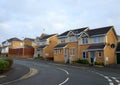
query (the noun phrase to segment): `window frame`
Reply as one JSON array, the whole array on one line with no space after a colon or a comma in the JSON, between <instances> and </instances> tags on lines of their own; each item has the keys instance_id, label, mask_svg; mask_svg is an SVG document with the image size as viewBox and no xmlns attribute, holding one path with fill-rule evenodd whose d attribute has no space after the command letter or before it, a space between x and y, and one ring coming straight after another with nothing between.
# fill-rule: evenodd
<instances>
[{"instance_id":1,"label":"window frame","mask_svg":"<svg viewBox=\"0 0 120 85\"><path fill-rule=\"evenodd\" d=\"M98 58L102 58L102 51L98 51Z\"/></svg>"},{"instance_id":2,"label":"window frame","mask_svg":"<svg viewBox=\"0 0 120 85\"><path fill-rule=\"evenodd\" d=\"M100 43L101 41L101 37L94 37L93 40L94 43Z\"/></svg>"},{"instance_id":3,"label":"window frame","mask_svg":"<svg viewBox=\"0 0 120 85\"><path fill-rule=\"evenodd\" d=\"M82 54L82 58L84 59L88 59L88 52L87 51L83 51ZM84 52L85 54L83 57ZM85 56L85 57L84 58L84 56Z\"/></svg>"},{"instance_id":4,"label":"window frame","mask_svg":"<svg viewBox=\"0 0 120 85\"><path fill-rule=\"evenodd\" d=\"M70 56L75 56L75 48L73 47L71 48L70 49Z\"/></svg>"},{"instance_id":5,"label":"window frame","mask_svg":"<svg viewBox=\"0 0 120 85\"><path fill-rule=\"evenodd\" d=\"M59 54L62 54L62 49L59 49Z\"/></svg>"},{"instance_id":6,"label":"window frame","mask_svg":"<svg viewBox=\"0 0 120 85\"><path fill-rule=\"evenodd\" d=\"M88 37L82 37L82 44L88 44Z\"/></svg>"},{"instance_id":7,"label":"window frame","mask_svg":"<svg viewBox=\"0 0 120 85\"><path fill-rule=\"evenodd\" d=\"M74 36L69 36L69 42L73 42L77 41L76 37Z\"/></svg>"},{"instance_id":8,"label":"window frame","mask_svg":"<svg viewBox=\"0 0 120 85\"><path fill-rule=\"evenodd\" d=\"M55 49L54 52L54 54L57 54L57 49Z\"/></svg>"}]
</instances>

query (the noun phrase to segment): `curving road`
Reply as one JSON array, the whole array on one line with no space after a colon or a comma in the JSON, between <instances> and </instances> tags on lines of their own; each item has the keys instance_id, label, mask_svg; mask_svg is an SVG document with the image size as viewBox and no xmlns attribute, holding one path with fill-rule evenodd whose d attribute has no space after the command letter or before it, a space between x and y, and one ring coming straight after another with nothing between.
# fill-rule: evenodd
<instances>
[{"instance_id":1,"label":"curving road","mask_svg":"<svg viewBox=\"0 0 120 85\"><path fill-rule=\"evenodd\" d=\"M19 81L9 84L10 85L120 85L116 83L118 82L116 82L114 83L109 77L104 75L104 74L90 69L86 67L78 67L66 65L60 64L58 64L47 62L42 61L38 62L31 60L15 60L16 65L17 64L20 64L30 67L34 68L39 70L39 73L38 74L33 76L30 78L23 80Z\"/></svg>"}]
</instances>

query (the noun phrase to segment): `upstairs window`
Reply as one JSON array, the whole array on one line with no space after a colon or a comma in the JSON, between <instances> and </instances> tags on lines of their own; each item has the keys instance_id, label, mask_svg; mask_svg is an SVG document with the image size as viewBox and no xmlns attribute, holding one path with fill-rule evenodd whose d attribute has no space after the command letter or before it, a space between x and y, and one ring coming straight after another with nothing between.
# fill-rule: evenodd
<instances>
[{"instance_id":1,"label":"upstairs window","mask_svg":"<svg viewBox=\"0 0 120 85\"><path fill-rule=\"evenodd\" d=\"M87 44L88 42L88 37L84 37L83 39L82 37L82 42L83 44Z\"/></svg>"},{"instance_id":2,"label":"upstairs window","mask_svg":"<svg viewBox=\"0 0 120 85\"><path fill-rule=\"evenodd\" d=\"M94 43L100 43L101 41L101 37L94 37Z\"/></svg>"},{"instance_id":3,"label":"upstairs window","mask_svg":"<svg viewBox=\"0 0 120 85\"><path fill-rule=\"evenodd\" d=\"M76 41L76 37L74 36L69 36L69 41L72 42Z\"/></svg>"}]
</instances>

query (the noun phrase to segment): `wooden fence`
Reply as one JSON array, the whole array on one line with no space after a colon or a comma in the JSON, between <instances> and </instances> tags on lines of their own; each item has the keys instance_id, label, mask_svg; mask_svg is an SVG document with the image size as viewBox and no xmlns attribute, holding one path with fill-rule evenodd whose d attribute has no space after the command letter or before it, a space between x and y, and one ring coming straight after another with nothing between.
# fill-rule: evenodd
<instances>
[{"instance_id":1,"label":"wooden fence","mask_svg":"<svg viewBox=\"0 0 120 85\"><path fill-rule=\"evenodd\" d=\"M9 52L8 55L9 57L18 58L33 58L34 52L34 48L19 48L15 49L9 48Z\"/></svg>"}]
</instances>

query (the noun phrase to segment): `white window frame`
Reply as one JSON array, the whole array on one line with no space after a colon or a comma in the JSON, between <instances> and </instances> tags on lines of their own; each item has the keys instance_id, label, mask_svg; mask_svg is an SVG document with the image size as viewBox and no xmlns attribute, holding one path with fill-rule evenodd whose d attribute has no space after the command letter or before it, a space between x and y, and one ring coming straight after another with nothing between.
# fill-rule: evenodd
<instances>
[{"instance_id":1,"label":"white window frame","mask_svg":"<svg viewBox=\"0 0 120 85\"><path fill-rule=\"evenodd\" d=\"M75 56L75 48L73 47L71 48L70 49L70 56Z\"/></svg>"},{"instance_id":2,"label":"white window frame","mask_svg":"<svg viewBox=\"0 0 120 85\"><path fill-rule=\"evenodd\" d=\"M62 54L62 49L59 49L59 54Z\"/></svg>"},{"instance_id":3,"label":"white window frame","mask_svg":"<svg viewBox=\"0 0 120 85\"><path fill-rule=\"evenodd\" d=\"M98 51L98 58L102 58L102 51ZM101 57L100 55L101 53Z\"/></svg>"},{"instance_id":4,"label":"white window frame","mask_svg":"<svg viewBox=\"0 0 120 85\"><path fill-rule=\"evenodd\" d=\"M69 36L69 42L75 42L77 40L75 36Z\"/></svg>"},{"instance_id":5,"label":"white window frame","mask_svg":"<svg viewBox=\"0 0 120 85\"><path fill-rule=\"evenodd\" d=\"M82 58L84 59L88 59L87 51L83 51L82 54ZM83 57L83 53L85 53L85 57Z\"/></svg>"},{"instance_id":6,"label":"white window frame","mask_svg":"<svg viewBox=\"0 0 120 85\"><path fill-rule=\"evenodd\" d=\"M55 49L54 52L54 54L57 54L57 49Z\"/></svg>"},{"instance_id":7,"label":"white window frame","mask_svg":"<svg viewBox=\"0 0 120 85\"><path fill-rule=\"evenodd\" d=\"M101 37L94 37L93 39L94 43L100 43L101 41Z\"/></svg>"},{"instance_id":8,"label":"white window frame","mask_svg":"<svg viewBox=\"0 0 120 85\"><path fill-rule=\"evenodd\" d=\"M88 44L88 37L84 37L86 38L82 38L82 44Z\"/></svg>"}]
</instances>

